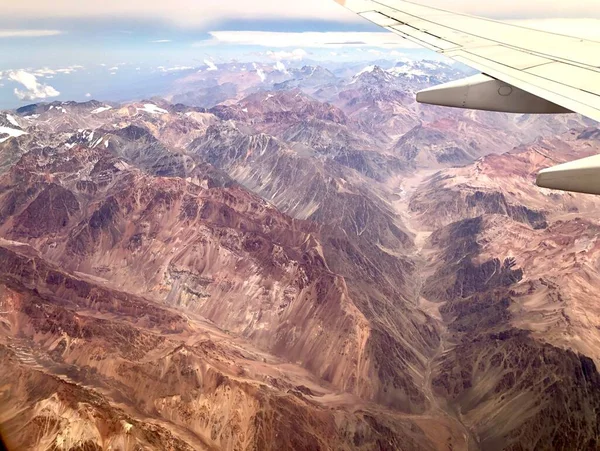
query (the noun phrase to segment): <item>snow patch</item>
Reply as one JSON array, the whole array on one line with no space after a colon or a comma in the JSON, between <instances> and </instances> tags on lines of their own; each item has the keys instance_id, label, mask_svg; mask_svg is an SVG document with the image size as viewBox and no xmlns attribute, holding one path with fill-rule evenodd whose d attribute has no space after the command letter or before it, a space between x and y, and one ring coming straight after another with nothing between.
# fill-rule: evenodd
<instances>
[{"instance_id":1,"label":"snow patch","mask_svg":"<svg viewBox=\"0 0 600 451\"><path fill-rule=\"evenodd\" d=\"M144 104L143 108L138 108L137 111L140 112L145 112L151 114L168 114L168 111L157 106L153 104Z\"/></svg>"},{"instance_id":2,"label":"snow patch","mask_svg":"<svg viewBox=\"0 0 600 451\"><path fill-rule=\"evenodd\" d=\"M256 63L253 63L253 66L256 71L257 74L263 82L266 80L266 76L263 70L258 67Z\"/></svg>"},{"instance_id":3,"label":"snow patch","mask_svg":"<svg viewBox=\"0 0 600 451\"><path fill-rule=\"evenodd\" d=\"M8 134L8 137L2 138L0 138L0 143L7 141L10 138L14 137L18 137L27 133L21 130L19 130L13 129L8 127L0 126L0 135L7 134Z\"/></svg>"},{"instance_id":4,"label":"snow patch","mask_svg":"<svg viewBox=\"0 0 600 451\"><path fill-rule=\"evenodd\" d=\"M7 113L6 117L9 122L13 125L20 128L20 126L13 116L12 116L8 114Z\"/></svg>"},{"instance_id":5,"label":"snow patch","mask_svg":"<svg viewBox=\"0 0 600 451\"><path fill-rule=\"evenodd\" d=\"M355 77L357 77L365 73L370 73L374 71L376 66L375 65L371 65L366 67L356 74Z\"/></svg>"},{"instance_id":6,"label":"snow patch","mask_svg":"<svg viewBox=\"0 0 600 451\"><path fill-rule=\"evenodd\" d=\"M113 108L110 106L104 106L95 109L91 111L91 114L98 114L109 110Z\"/></svg>"},{"instance_id":7,"label":"snow patch","mask_svg":"<svg viewBox=\"0 0 600 451\"><path fill-rule=\"evenodd\" d=\"M283 73L287 73L286 67L285 66L281 61L277 61L274 66L274 69L278 71Z\"/></svg>"},{"instance_id":8,"label":"snow patch","mask_svg":"<svg viewBox=\"0 0 600 451\"><path fill-rule=\"evenodd\" d=\"M204 62L208 67L207 71L217 71L218 69L216 65L211 61L207 59L205 59Z\"/></svg>"},{"instance_id":9,"label":"snow patch","mask_svg":"<svg viewBox=\"0 0 600 451\"><path fill-rule=\"evenodd\" d=\"M413 78L417 76L426 76L427 73L419 69L406 65L404 66L399 66L388 70L387 72L397 77L403 76L407 78Z\"/></svg>"}]
</instances>

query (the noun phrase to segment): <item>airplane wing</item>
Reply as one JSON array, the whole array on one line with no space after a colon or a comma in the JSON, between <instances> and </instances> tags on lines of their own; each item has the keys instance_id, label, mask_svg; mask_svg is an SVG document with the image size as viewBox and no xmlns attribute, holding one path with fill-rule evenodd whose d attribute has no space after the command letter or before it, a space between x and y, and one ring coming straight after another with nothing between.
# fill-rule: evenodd
<instances>
[{"instance_id":1,"label":"airplane wing","mask_svg":"<svg viewBox=\"0 0 600 451\"><path fill-rule=\"evenodd\" d=\"M482 74L421 91L417 95L418 102L454 107L520 113L555 113L576 112L600 122L600 42L518 26L489 19L454 13L441 9L423 6L411 1L399 0L334 0L372 22L404 38L479 70ZM600 194L600 158L593 163L588 160L580 169L574 162L552 168L552 173L542 171L538 178L538 186ZM585 170L587 175L597 170L597 183L574 184L580 170Z\"/></svg>"}]
</instances>

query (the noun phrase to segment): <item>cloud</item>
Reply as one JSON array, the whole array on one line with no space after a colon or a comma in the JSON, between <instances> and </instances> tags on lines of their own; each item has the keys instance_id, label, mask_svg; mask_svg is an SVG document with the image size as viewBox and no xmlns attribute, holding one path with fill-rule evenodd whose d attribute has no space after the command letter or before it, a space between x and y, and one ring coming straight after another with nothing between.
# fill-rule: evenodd
<instances>
[{"instance_id":1,"label":"cloud","mask_svg":"<svg viewBox=\"0 0 600 451\"><path fill-rule=\"evenodd\" d=\"M63 32L59 30L6 30L0 29L0 38L12 38L35 37L40 37L53 36L63 34Z\"/></svg>"},{"instance_id":2,"label":"cloud","mask_svg":"<svg viewBox=\"0 0 600 451\"><path fill-rule=\"evenodd\" d=\"M189 66L179 66L169 67L167 68L163 66L158 66L157 69L158 70L162 72L174 72L190 70L194 69L193 67ZM136 70L140 70L140 68L136 68Z\"/></svg>"},{"instance_id":3,"label":"cloud","mask_svg":"<svg viewBox=\"0 0 600 451\"><path fill-rule=\"evenodd\" d=\"M304 0L299 2L287 1L276 2L272 0L253 0L250 4L245 0L204 1L188 0L151 1L145 0L105 0L101 2L89 2L78 0L61 0L53 2L46 0L29 0L25 2L7 2L2 8L2 14L15 20L20 20L24 23L36 19L62 19L119 17L126 20L162 22L184 26L198 26L217 23L226 20L252 20L310 19L325 20L342 20L348 22L360 22L360 18L343 8L332 0Z\"/></svg>"},{"instance_id":4,"label":"cloud","mask_svg":"<svg viewBox=\"0 0 600 451\"><path fill-rule=\"evenodd\" d=\"M299 61L305 58L309 54L305 50L301 49L296 49L292 51L268 51L267 54L268 57L276 61L286 60L291 61Z\"/></svg>"},{"instance_id":5,"label":"cloud","mask_svg":"<svg viewBox=\"0 0 600 451\"><path fill-rule=\"evenodd\" d=\"M312 0L290 1L254 0L250 3L246 0L203 1L191 0L150 1L146 0L108 0L100 1L62 0L56 1L38 0L4 1L2 7L2 16L26 23L36 19L95 18L119 17L125 19L157 21L186 26L195 26L213 24L234 18L241 21L250 19L265 20L305 19L309 20L355 22L360 23L361 19L332 0ZM475 14L498 18L593 17L600 18L600 11L597 0L579 0L575 2L562 0L506 0L494 2L474 0L419 0L424 4L465 13Z\"/></svg>"},{"instance_id":6,"label":"cloud","mask_svg":"<svg viewBox=\"0 0 600 451\"><path fill-rule=\"evenodd\" d=\"M54 78L54 75L60 74L64 74L68 75L79 70L85 69L80 65L71 65L71 66L60 68L54 69L46 67L40 69L36 69L31 72L37 77L50 78Z\"/></svg>"},{"instance_id":7,"label":"cloud","mask_svg":"<svg viewBox=\"0 0 600 451\"><path fill-rule=\"evenodd\" d=\"M152 43L168 43L172 42L172 40L166 39L163 39L159 40L155 40L149 41Z\"/></svg>"},{"instance_id":8,"label":"cloud","mask_svg":"<svg viewBox=\"0 0 600 451\"><path fill-rule=\"evenodd\" d=\"M92 96L91 93L86 93L85 96L86 98L90 98Z\"/></svg>"},{"instance_id":9,"label":"cloud","mask_svg":"<svg viewBox=\"0 0 600 451\"><path fill-rule=\"evenodd\" d=\"M84 69L84 67L79 65L73 65L65 68L61 68L56 70L57 73L70 74L76 71Z\"/></svg>"},{"instance_id":10,"label":"cloud","mask_svg":"<svg viewBox=\"0 0 600 451\"><path fill-rule=\"evenodd\" d=\"M208 43L215 44L227 44L287 48L302 47L306 48L341 47L366 47L403 48L417 48L418 46L392 33L386 31L378 32L279 32L257 31L212 31L208 33L212 39L196 43L197 46L204 46Z\"/></svg>"},{"instance_id":11,"label":"cloud","mask_svg":"<svg viewBox=\"0 0 600 451\"><path fill-rule=\"evenodd\" d=\"M18 83L24 86L25 90L21 90L17 88L14 89L14 94L21 100L28 100L43 99L60 95L60 92L51 86L40 83L34 74L21 70L12 72L7 75L9 79Z\"/></svg>"}]
</instances>

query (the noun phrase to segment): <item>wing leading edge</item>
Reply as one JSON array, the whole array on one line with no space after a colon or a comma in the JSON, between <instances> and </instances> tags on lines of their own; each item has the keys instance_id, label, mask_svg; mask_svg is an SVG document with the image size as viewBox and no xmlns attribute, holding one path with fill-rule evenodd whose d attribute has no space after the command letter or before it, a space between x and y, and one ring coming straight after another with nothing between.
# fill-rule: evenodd
<instances>
[{"instance_id":1,"label":"wing leading edge","mask_svg":"<svg viewBox=\"0 0 600 451\"><path fill-rule=\"evenodd\" d=\"M465 108L521 113L555 113L576 112L600 122L600 42L538 30L425 6L407 0L334 0L366 19L404 38L479 70L481 75L425 90L417 94L417 100L423 103ZM600 181L600 165L591 165L587 162L580 165L571 163L565 168L552 168L539 174L538 185L550 188L600 194L600 183L580 183L575 186L564 178L572 180L585 170L584 179L591 180L589 171L594 171Z\"/></svg>"}]
</instances>

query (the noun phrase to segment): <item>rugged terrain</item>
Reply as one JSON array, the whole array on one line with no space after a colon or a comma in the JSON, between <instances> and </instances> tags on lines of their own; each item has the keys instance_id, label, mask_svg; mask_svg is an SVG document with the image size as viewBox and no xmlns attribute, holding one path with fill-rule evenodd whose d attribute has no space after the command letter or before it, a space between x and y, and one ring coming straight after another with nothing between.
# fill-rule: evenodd
<instances>
[{"instance_id":1,"label":"rugged terrain","mask_svg":"<svg viewBox=\"0 0 600 451\"><path fill-rule=\"evenodd\" d=\"M100 102L36 104L0 115L0 368L0 429L14 449L409 449L454 450L597 449L600 438L600 377L597 372L600 314L594 294L600 280L599 202L595 197L538 190L533 182L539 169L600 151L600 135L594 124L578 116L533 117L452 110L417 105L413 90L457 76L459 69L439 63L404 63L384 69L374 65L349 74L311 67L281 71L254 66L226 67L182 81L176 104L158 99L120 105Z\"/></svg>"}]
</instances>

